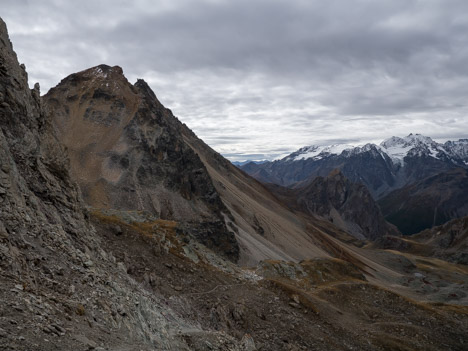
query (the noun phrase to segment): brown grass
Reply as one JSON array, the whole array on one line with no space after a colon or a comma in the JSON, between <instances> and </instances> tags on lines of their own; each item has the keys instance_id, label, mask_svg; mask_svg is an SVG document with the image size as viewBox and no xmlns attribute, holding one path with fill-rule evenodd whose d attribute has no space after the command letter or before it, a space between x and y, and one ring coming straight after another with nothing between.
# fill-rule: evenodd
<instances>
[{"instance_id":1,"label":"brown grass","mask_svg":"<svg viewBox=\"0 0 468 351\"><path fill-rule=\"evenodd\" d=\"M77 315L81 316L85 315L85 309L83 305L79 304L76 308L75 312L76 312Z\"/></svg>"},{"instance_id":2,"label":"brown grass","mask_svg":"<svg viewBox=\"0 0 468 351\"><path fill-rule=\"evenodd\" d=\"M378 333L380 334L376 335L372 338L374 343L381 346L386 350L393 351L419 351L420 349L419 348L411 347L406 344L402 343L400 339L395 336L384 333ZM405 342L407 342L406 339Z\"/></svg>"},{"instance_id":3,"label":"brown grass","mask_svg":"<svg viewBox=\"0 0 468 351\"><path fill-rule=\"evenodd\" d=\"M277 279L265 279L265 282L271 286L280 290L290 296L297 295L299 298L300 304L305 307L310 311L318 315L319 315L319 311L316 306L313 302L311 297L304 291L298 287L285 281Z\"/></svg>"},{"instance_id":4,"label":"brown grass","mask_svg":"<svg viewBox=\"0 0 468 351\"><path fill-rule=\"evenodd\" d=\"M177 222L173 221L160 219L143 222L136 222L126 223L123 219L116 215L110 215L106 214L101 211L95 209L90 211L90 215L97 220L106 224L118 225L122 228L132 232L138 234L147 239L159 241L164 238L164 239L169 241L171 245L169 251L176 256L185 258L183 251L183 245L177 237L176 229L177 227Z\"/></svg>"}]
</instances>

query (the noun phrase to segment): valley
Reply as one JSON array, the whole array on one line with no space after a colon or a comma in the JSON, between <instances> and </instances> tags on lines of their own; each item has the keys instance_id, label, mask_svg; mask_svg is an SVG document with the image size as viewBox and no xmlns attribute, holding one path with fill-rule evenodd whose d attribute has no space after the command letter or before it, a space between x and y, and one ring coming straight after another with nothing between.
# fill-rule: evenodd
<instances>
[{"instance_id":1,"label":"valley","mask_svg":"<svg viewBox=\"0 0 468 351\"><path fill-rule=\"evenodd\" d=\"M30 90L25 66L19 64L4 23L0 20L0 293L0 350L225 350L240 351L275 350L465 350L468 343L468 307L467 226L462 197L455 202L442 202L453 220L408 237L400 235L399 229L386 221L378 203L402 188L413 197L442 184L465 184L457 180L466 176L466 141L439 144L419 135L387 141L381 147L371 145L334 154L329 150L307 149L280 161L243 165L241 170L201 140L166 108L143 79L130 83L119 66L99 65L65 77L57 86L41 97L39 84ZM408 152L401 163L400 151Z\"/></svg>"}]
</instances>

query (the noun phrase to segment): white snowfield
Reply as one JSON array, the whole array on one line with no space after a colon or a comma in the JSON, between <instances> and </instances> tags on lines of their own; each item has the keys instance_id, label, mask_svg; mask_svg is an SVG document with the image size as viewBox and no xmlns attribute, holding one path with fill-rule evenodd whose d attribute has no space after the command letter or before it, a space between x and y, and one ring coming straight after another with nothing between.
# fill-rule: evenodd
<instances>
[{"instance_id":1,"label":"white snowfield","mask_svg":"<svg viewBox=\"0 0 468 351\"><path fill-rule=\"evenodd\" d=\"M451 160L457 159L468 165L468 139L461 139L457 141L449 141L444 144L438 143L428 137L418 134L410 134L402 138L393 136L383 141L380 145L368 144L361 146L355 146L347 144L338 144L318 146L314 145L305 147L285 158L286 161L294 161L310 159L318 160L335 155L341 155L346 150L348 155L353 155L367 151L374 147L382 156L386 155L391 159L394 164L404 165L404 158L409 154L422 156L424 154L434 158L439 159L444 156Z\"/></svg>"},{"instance_id":2,"label":"white snowfield","mask_svg":"<svg viewBox=\"0 0 468 351\"><path fill-rule=\"evenodd\" d=\"M339 155L345 150L354 148L354 145L340 144L333 144L335 145L323 146L314 146L314 145L304 148L304 153L294 157L294 160L297 160L313 158L317 160L329 155Z\"/></svg>"}]
</instances>

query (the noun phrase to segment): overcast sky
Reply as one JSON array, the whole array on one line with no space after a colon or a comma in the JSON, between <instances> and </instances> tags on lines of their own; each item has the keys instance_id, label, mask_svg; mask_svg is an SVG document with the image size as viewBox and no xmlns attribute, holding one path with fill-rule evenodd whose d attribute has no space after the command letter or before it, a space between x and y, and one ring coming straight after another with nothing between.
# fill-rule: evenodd
<instances>
[{"instance_id":1,"label":"overcast sky","mask_svg":"<svg viewBox=\"0 0 468 351\"><path fill-rule=\"evenodd\" d=\"M142 77L148 82L162 103L209 145L232 160L275 158L289 153L305 145L341 142L359 144L370 141L378 142L393 135L402 136L412 133L422 133L440 141L468 137L468 0L286 0L203 0L118 1L0 0L0 15L7 24L12 42L21 62L26 64L31 86L38 80L43 94L67 75L102 63L121 66L130 82Z\"/></svg>"}]
</instances>

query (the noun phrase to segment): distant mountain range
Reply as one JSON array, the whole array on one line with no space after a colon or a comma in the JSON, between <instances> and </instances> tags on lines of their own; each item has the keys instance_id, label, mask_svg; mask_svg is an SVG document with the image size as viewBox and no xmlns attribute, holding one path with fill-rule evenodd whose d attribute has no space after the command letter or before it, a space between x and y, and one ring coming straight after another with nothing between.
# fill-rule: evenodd
<instances>
[{"instance_id":1,"label":"distant mountain range","mask_svg":"<svg viewBox=\"0 0 468 351\"><path fill-rule=\"evenodd\" d=\"M393 136L385 140L379 145L369 143L363 146L354 147L346 144L337 144L325 146L312 145L304 147L280 160L260 164L248 163L240 167L244 171L261 181L285 186L294 187L302 186L304 182L309 182L317 176L326 176L334 169L339 169L350 181L365 184L375 199L379 199L394 190L430 176L458 167L468 168L468 139L461 139L457 141L448 141L442 144L420 134L410 134L403 138Z\"/></svg>"},{"instance_id":2,"label":"distant mountain range","mask_svg":"<svg viewBox=\"0 0 468 351\"><path fill-rule=\"evenodd\" d=\"M267 160L257 161L249 160L245 160L247 161L232 161L231 163L236 166L239 167L243 166L249 163L260 164L262 164L268 162Z\"/></svg>"},{"instance_id":3,"label":"distant mountain range","mask_svg":"<svg viewBox=\"0 0 468 351\"><path fill-rule=\"evenodd\" d=\"M261 164L249 163L239 167L250 175L265 183L270 183L295 189L299 197L309 185L316 184L318 179L326 178L332 171L339 170L349 180L366 186L372 196L378 203L386 220L395 225L404 234L412 234L431 227L445 223L450 220L468 215L468 187L467 183L468 153L468 139L439 143L428 137L418 134L410 134L403 138L393 136L385 140L379 145L371 144L355 147L344 144L321 146L315 145L304 147L280 160ZM317 202L318 193L309 193L308 201ZM367 237L372 237L371 230L361 232ZM357 219L358 215L352 215L353 223L359 223Z\"/></svg>"}]
</instances>

